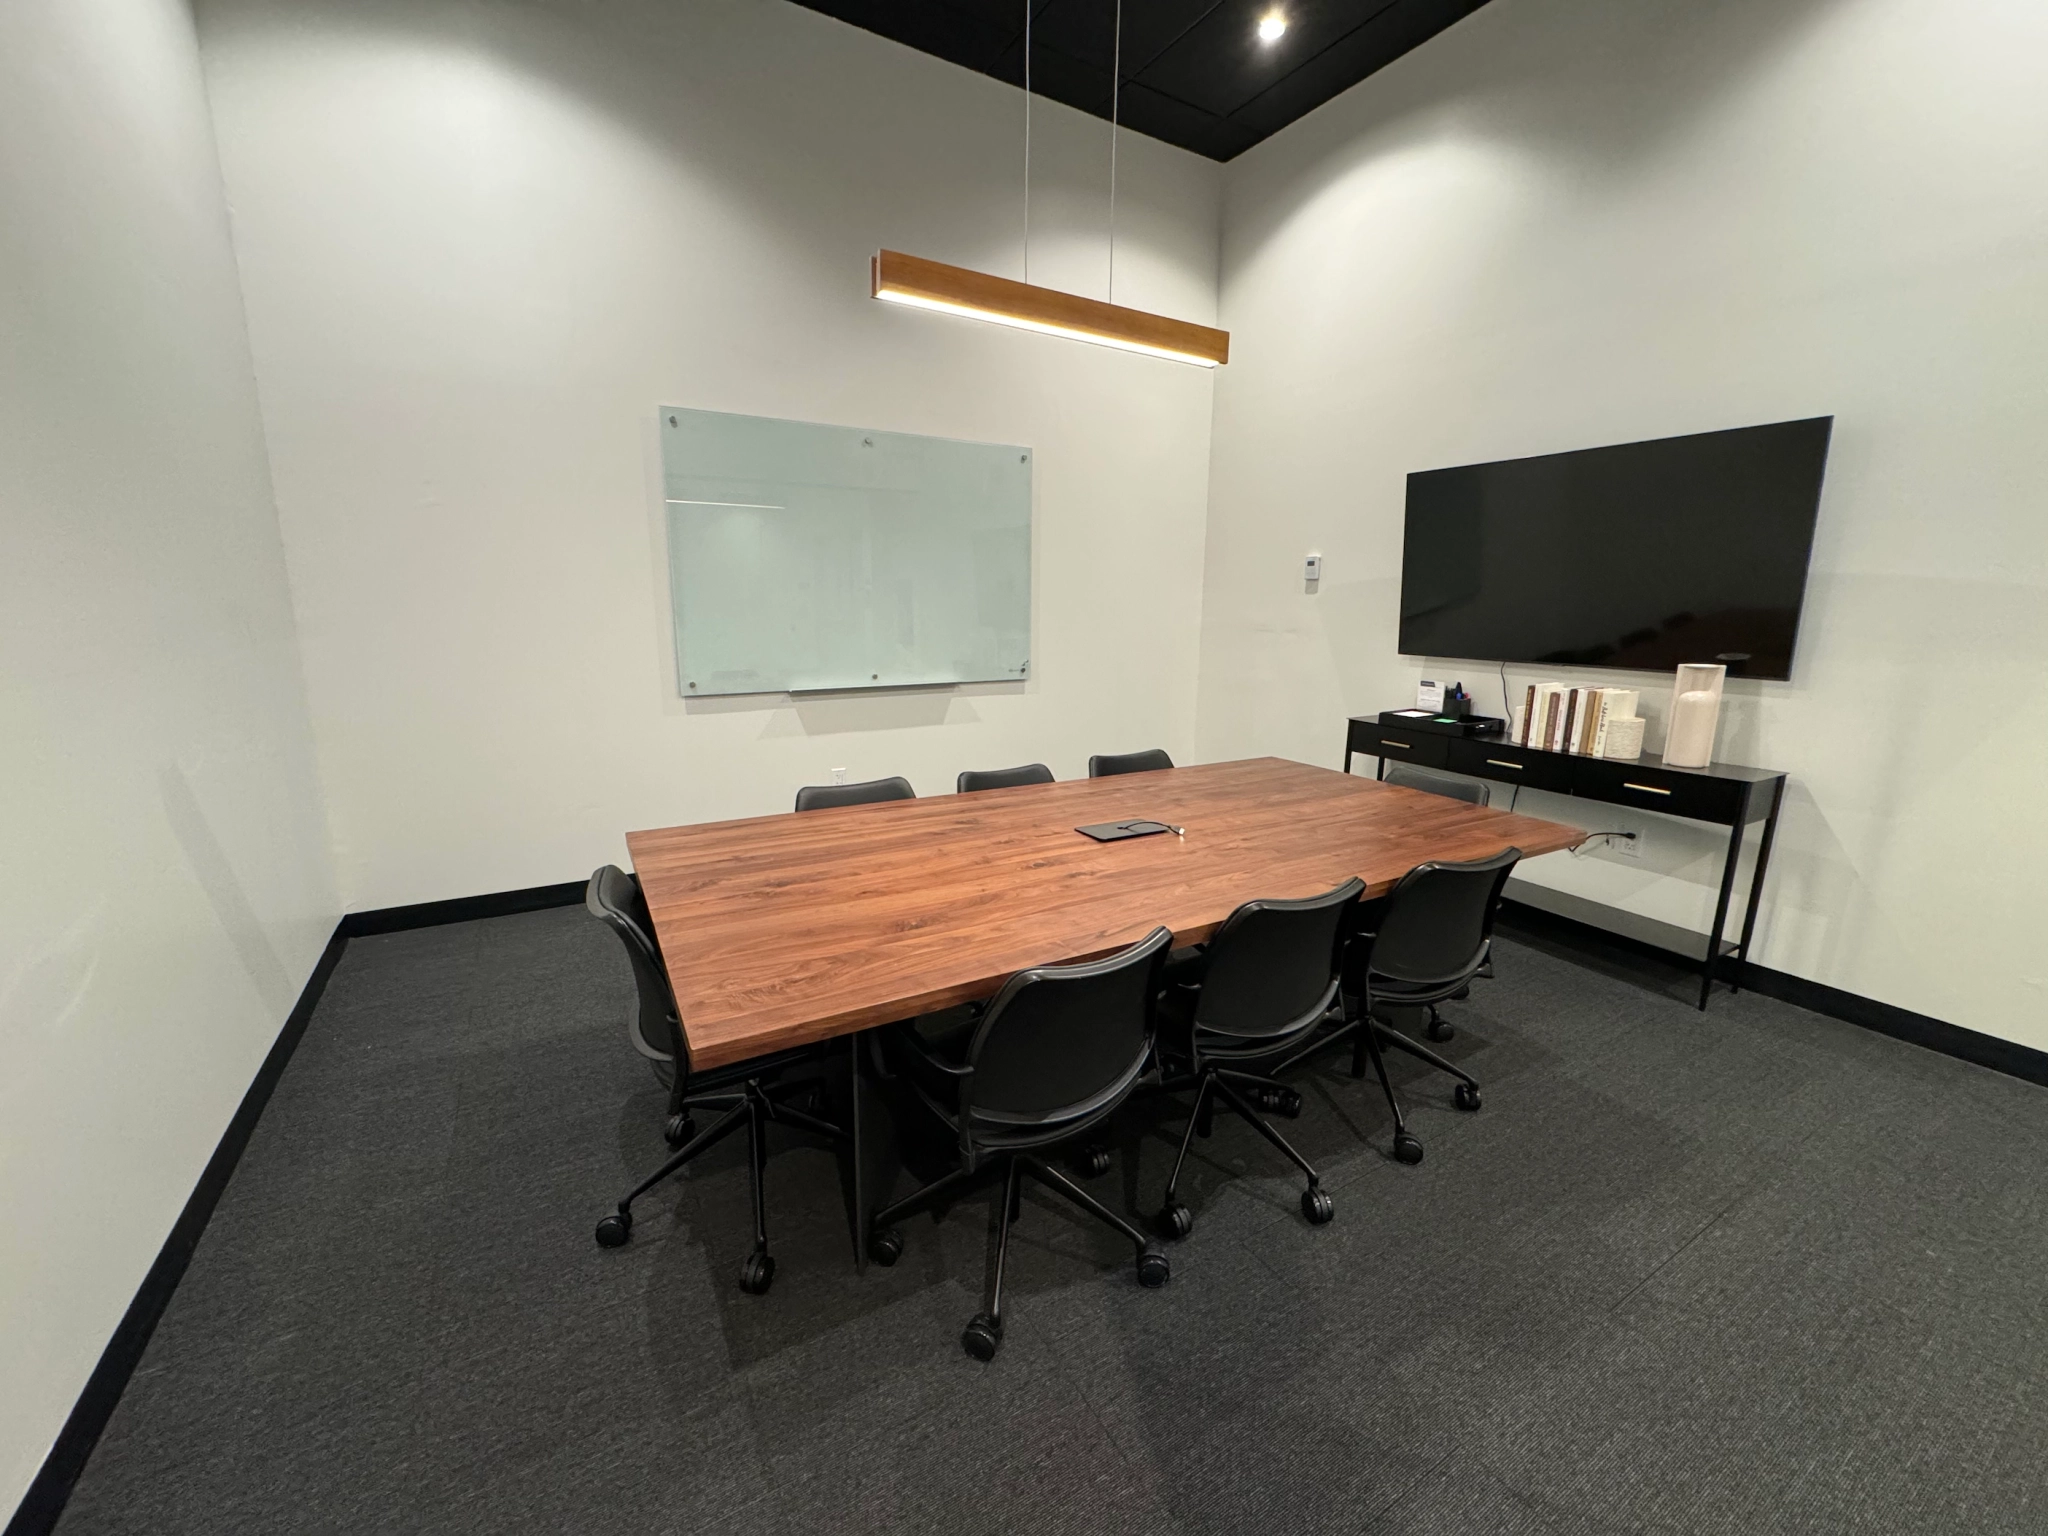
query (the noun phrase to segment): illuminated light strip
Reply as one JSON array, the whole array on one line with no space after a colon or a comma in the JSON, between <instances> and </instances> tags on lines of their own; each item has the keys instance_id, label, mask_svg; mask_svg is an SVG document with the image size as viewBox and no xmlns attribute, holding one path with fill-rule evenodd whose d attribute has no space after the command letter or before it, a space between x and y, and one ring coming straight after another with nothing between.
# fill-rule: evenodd
<instances>
[{"instance_id":1,"label":"illuminated light strip","mask_svg":"<svg viewBox=\"0 0 2048 1536\"><path fill-rule=\"evenodd\" d=\"M901 305L966 317L1211 368L1228 361L1228 332L884 250L872 258L872 297Z\"/></svg>"}]
</instances>

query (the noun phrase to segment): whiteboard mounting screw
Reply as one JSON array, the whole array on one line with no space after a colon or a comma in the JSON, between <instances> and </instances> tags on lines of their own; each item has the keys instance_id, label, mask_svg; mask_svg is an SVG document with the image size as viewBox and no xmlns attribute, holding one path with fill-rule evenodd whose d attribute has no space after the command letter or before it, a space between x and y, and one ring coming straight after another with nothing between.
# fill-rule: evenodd
<instances>
[{"instance_id":1,"label":"whiteboard mounting screw","mask_svg":"<svg viewBox=\"0 0 2048 1536\"><path fill-rule=\"evenodd\" d=\"M873 438L862 438L863 446L871 448L873 445Z\"/></svg>"},{"instance_id":2,"label":"whiteboard mounting screw","mask_svg":"<svg viewBox=\"0 0 2048 1536\"><path fill-rule=\"evenodd\" d=\"M668 424L672 427L678 426L678 420L676 416L672 414L668 417Z\"/></svg>"}]
</instances>

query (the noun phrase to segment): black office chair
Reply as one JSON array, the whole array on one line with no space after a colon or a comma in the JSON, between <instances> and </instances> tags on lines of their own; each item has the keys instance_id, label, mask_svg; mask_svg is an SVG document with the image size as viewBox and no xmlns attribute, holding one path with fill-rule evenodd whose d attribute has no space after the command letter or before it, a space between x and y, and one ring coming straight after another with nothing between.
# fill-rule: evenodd
<instances>
[{"instance_id":1,"label":"black office chair","mask_svg":"<svg viewBox=\"0 0 2048 1536\"><path fill-rule=\"evenodd\" d=\"M1483 1102L1478 1082L1467 1072L1381 1021L1374 1012L1378 1004L1429 1008L1433 1020L1437 1004L1462 994L1490 962L1491 936L1503 886L1521 856L1512 846L1491 858L1461 863L1423 863L1400 878L1377 915L1377 931L1355 935L1344 957L1345 1023L1289 1062L1348 1038L1354 1039L1352 1076L1362 1079L1368 1059L1377 1074L1395 1121L1394 1156L1403 1163L1416 1164L1423 1158L1423 1144L1407 1128L1399 1100L1388 1077L1380 1047L1383 1042L1457 1079L1452 1101L1460 1110L1477 1111Z\"/></svg>"},{"instance_id":2,"label":"black office chair","mask_svg":"<svg viewBox=\"0 0 2048 1536\"><path fill-rule=\"evenodd\" d=\"M799 812L835 807L913 799L917 796L907 779L898 776L878 780L839 785L805 786L797 792L794 809Z\"/></svg>"},{"instance_id":3,"label":"black office chair","mask_svg":"<svg viewBox=\"0 0 2048 1536\"><path fill-rule=\"evenodd\" d=\"M963 770L957 777L956 792L963 793L1003 788L1053 783L1055 777L1046 765L1035 763L1018 767L999 770Z\"/></svg>"},{"instance_id":4,"label":"black office chair","mask_svg":"<svg viewBox=\"0 0 2048 1536\"><path fill-rule=\"evenodd\" d=\"M639 1003L629 1028L635 1047L656 1064L656 1073L670 1089L665 1137L677 1151L661 1169L633 1189L596 1227L596 1242L607 1248L622 1246L631 1238L633 1201L737 1129L746 1127L749 1139L749 1171L755 1230L754 1248L741 1265L740 1288L756 1296L769 1290L775 1272L765 1229L765 1122L772 1120L843 1141L841 1129L788 1101L815 1095L817 1073L801 1074L796 1069L818 1067L820 1054L814 1047L787 1051L708 1071L694 1071L643 894L634 879L609 864L595 871L586 890L586 908L619 936L631 961ZM697 1111L719 1112L719 1119L700 1133L693 1118Z\"/></svg>"},{"instance_id":5,"label":"black office chair","mask_svg":"<svg viewBox=\"0 0 2048 1536\"><path fill-rule=\"evenodd\" d=\"M1461 778L1406 764L1392 764L1385 769L1383 782L1443 796L1481 807L1487 807L1491 804L1488 786L1480 781Z\"/></svg>"},{"instance_id":6,"label":"black office chair","mask_svg":"<svg viewBox=\"0 0 2048 1536\"><path fill-rule=\"evenodd\" d=\"M1171 757L1162 748L1117 755L1093 755L1089 761L1089 777L1093 778L1166 769L1174 767Z\"/></svg>"},{"instance_id":7,"label":"black office chair","mask_svg":"<svg viewBox=\"0 0 2048 1536\"><path fill-rule=\"evenodd\" d=\"M1132 1222L1111 1211L1034 1154L1081 1138L1111 1117L1151 1066L1156 1005L1170 932L1160 927L1140 942L1106 958L1077 965L1036 967L1013 974L976 1020L935 1039L907 1023L894 1026L884 1036L884 1050L924 1104L957 1136L959 1167L874 1216L868 1252L884 1266L898 1261L904 1241L894 1224L907 1215L952 1199L978 1179L1002 1175L1003 1200L989 1308L969 1321L961 1338L966 1352L983 1361L994 1358L1003 1337L1002 1286L1010 1229L1020 1210L1022 1177L1031 1177L1123 1235L1133 1244L1140 1284L1153 1288L1165 1284L1171 1271L1166 1253Z\"/></svg>"},{"instance_id":8,"label":"black office chair","mask_svg":"<svg viewBox=\"0 0 2048 1536\"><path fill-rule=\"evenodd\" d=\"M1479 781L1456 777L1406 764L1391 764L1384 772L1384 782L1439 795L1485 808L1490 806L1490 793L1487 785ZM1428 1035L1432 1040L1443 1042L1454 1038L1455 1028L1441 1016L1437 1002L1428 1005ZM1492 979L1493 972L1490 956L1476 973L1479 978ZM1451 1000L1462 1000L1470 995L1468 986L1451 993Z\"/></svg>"},{"instance_id":9,"label":"black office chair","mask_svg":"<svg viewBox=\"0 0 2048 1536\"><path fill-rule=\"evenodd\" d=\"M1300 1094L1269 1077L1242 1069L1247 1064L1272 1060L1294 1050L1315 1033L1339 999L1339 967L1351 915L1365 884L1354 877L1324 895L1304 899L1251 901L1234 910L1202 949L1177 954L1162 1007L1161 1050L1186 1070L1166 1079L1168 1090L1195 1089L1195 1101L1165 1193L1159 1221L1170 1236L1185 1236L1193 1227L1192 1211L1177 1198L1177 1184L1194 1135L1209 1133L1216 1098L1222 1098L1307 1176L1301 1210L1313 1225L1329 1222L1335 1209L1315 1170L1262 1116L1244 1090L1251 1089L1264 1106L1292 1117L1300 1113Z\"/></svg>"}]
</instances>

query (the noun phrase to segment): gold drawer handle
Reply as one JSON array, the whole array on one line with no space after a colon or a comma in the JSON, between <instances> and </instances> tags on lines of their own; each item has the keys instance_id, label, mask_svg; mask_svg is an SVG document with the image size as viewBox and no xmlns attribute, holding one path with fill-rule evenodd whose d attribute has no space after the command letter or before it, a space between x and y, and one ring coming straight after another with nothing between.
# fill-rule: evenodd
<instances>
[{"instance_id":1,"label":"gold drawer handle","mask_svg":"<svg viewBox=\"0 0 2048 1536\"><path fill-rule=\"evenodd\" d=\"M1522 771L1524 764L1489 758L1485 760L1487 764L1515 771Z\"/></svg>"},{"instance_id":2,"label":"gold drawer handle","mask_svg":"<svg viewBox=\"0 0 2048 1536\"><path fill-rule=\"evenodd\" d=\"M1643 792L1667 796L1673 792L1669 789L1640 784L1628 781L1624 781L1623 787Z\"/></svg>"},{"instance_id":3,"label":"gold drawer handle","mask_svg":"<svg viewBox=\"0 0 2048 1536\"><path fill-rule=\"evenodd\" d=\"M1413 744L1390 738L1382 738L1382 745L1386 746L1396 747L1407 751Z\"/></svg>"}]
</instances>

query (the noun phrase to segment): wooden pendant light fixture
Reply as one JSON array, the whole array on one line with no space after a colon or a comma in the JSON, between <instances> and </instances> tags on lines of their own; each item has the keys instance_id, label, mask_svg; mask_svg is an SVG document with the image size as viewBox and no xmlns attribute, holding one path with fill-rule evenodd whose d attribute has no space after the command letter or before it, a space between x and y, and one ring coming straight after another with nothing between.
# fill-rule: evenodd
<instances>
[{"instance_id":1,"label":"wooden pendant light fixture","mask_svg":"<svg viewBox=\"0 0 2048 1536\"><path fill-rule=\"evenodd\" d=\"M1228 332L1029 283L1030 187L1030 21L1034 0L1026 0L1024 39L1025 129L1024 148L1025 276L1022 282L884 249L871 260L871 296L878 300L959 315L1210 367L1228 362ZM1114 292L1117 107L1120 84L1121 0L1117 0L1116 39L1113 52L1110 175L1110 297Z\"/></svg>"},{"instance_id":2,"label":"wooden pendant light fixture","mask_svg":"<svg viewBox=\"0 0 2048 1536\"><path fill-rule=\"evenodd\" d=\"M1226 331L883 249L872 261L872 297L890 302L950 313L1211 367L1228 361L1229 336Z\"/></svg>"}]
</instances>

